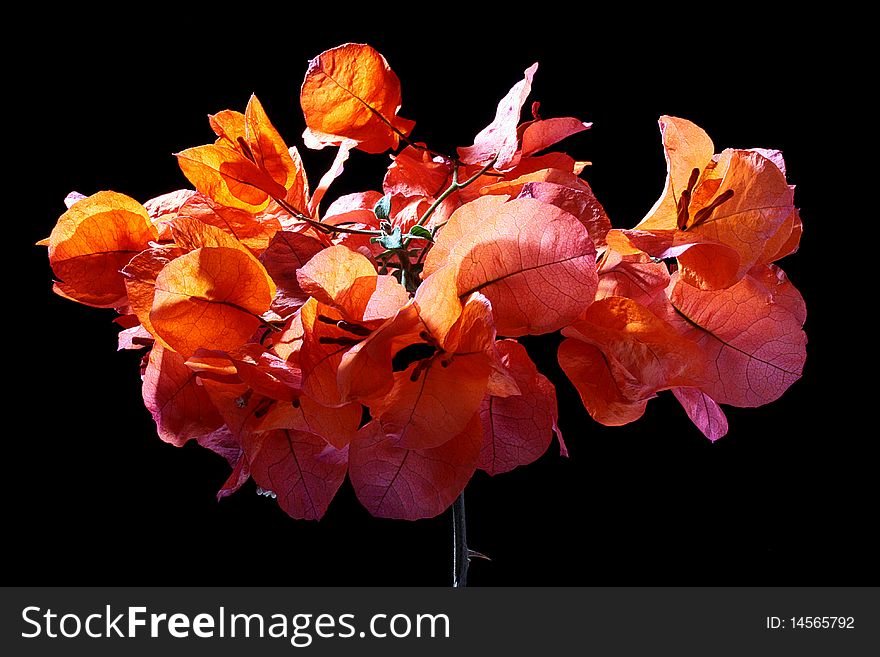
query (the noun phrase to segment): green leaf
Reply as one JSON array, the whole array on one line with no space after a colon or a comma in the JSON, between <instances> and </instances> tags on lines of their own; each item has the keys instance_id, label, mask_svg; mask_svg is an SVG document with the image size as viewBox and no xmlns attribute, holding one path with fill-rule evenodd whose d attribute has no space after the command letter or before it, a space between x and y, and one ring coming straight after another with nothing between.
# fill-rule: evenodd
<instances>
[{"instance_id":1,"label":"green leaf","mask_svg":"<svg viewBox=\"0 0 880 657\"><path fill-rule=\"evenodd\" d=\"M399 249L403 247L401 230L399 227L395 227L391 234L387 234L380 237L378 241L385 249Z\"/></svg>"},{"instance_id":2,"label":"green leaf","mask_svg":"<svg viewBox=\"0 0 880 657\"><path fill-rule=\"evenodd\" d=\"M373 211L379 220L390 220L391 204L391 194L387 194L374 205Z\"/></svg>"},{"instance_id":3,"label":"green leaf","mask_svg":"<svg viewBox=\"0 0 880 657\"><path fill-rule=\"evenodd\" d=\"M417 225L413 225L410 229L408 237L422 238L427 240L433 242L433 236L430 230L429 230L423 226Z\"/></svg>"}]
</instances>

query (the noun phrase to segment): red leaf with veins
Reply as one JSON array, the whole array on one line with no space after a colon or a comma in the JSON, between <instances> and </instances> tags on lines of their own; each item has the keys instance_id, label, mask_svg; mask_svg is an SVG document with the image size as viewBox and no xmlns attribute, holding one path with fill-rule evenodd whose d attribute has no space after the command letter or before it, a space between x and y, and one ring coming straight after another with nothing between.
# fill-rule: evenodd
<instances>
[{"instance_id":1,"label":"red leaf with veins","mask_svg":"<svg viewBox=\"0 0 880 657\"><path fill-rule=\"evenodd\" d=\"M713 442L727 434L728 424L725 414L713 399L697 388L691 387L672 387L672 392L694 424Z\"/></svg>"},{"instance_id":2,"label":"red leaf with veins","mask_svg":"<svg viewBox=\"0 0 880 657\"><path fill-rule=\"evenodd\" d=\"M436 336L443 336L455 315L455 305L474 292L481 292L491 302L498 333L507 336L548 333L559 329L574 321L593 301L597 283L595 247L584 226L572 215L554 206L532 199L516 199L500 205L494 199L483 201L476 212L466 211L471 204L464 206L454 214L437 239L435 248L446 255L445 272L437 271L425 280L416 295L424 319ZM425 269L427 273L438 264L429 255Z\"/></svg>"},{"instance_id":3,"label":"red leaf with veins","mask_svg":"<svg viewBox=\"0 0 880 657\"><path fill-rule=\"evenodd\" d=\"M558 413L555 389L548 379L538 372L522 345L512 340L501 340L496 344L504 362L522 394L508 397L485 396L481 406L480 414L484 437L478 467L492 475L510 471L519 466L529 464L541 456L548 448L554 432L559 436L561 450L566 453L557 423Z\"/></svg>"},{"instance_id":4,"label":"red leaf with veins","mask_svg":"<svg viewBox=\"0 0 880 657\"><path fill-rule=\"evenodd\" d=\"M178 210L177 217L190 217L209 225L219 228L237 239L255 254L258 255L264 251L276 233L281 230L281 225L278 219L265 213L255 214L247 211L218 204L201 194L195 194L186 201Z\"/></svg>"},{"instance_id":5,"label":"red leaf with veins","mask_svg":"<svg viewBox=\"0 0 880 657\"><path fill-rule=\"evenodd\" d=\"M674 326L631 299L623 297L608 297L593 303L580 321L562 330L566 337L559 349L559 363L578 390L586 408L594 419L603 424L613 426L636 420L644 410L644 403L659 391L678 386L698 385L703 379L703 366L700 349L689 339L680 335Z\"/></svg>"},{"instance_id":6,"label":"red leaf with veins","mask_svg":"<svg viewBox=\"0 0 880 657\"><path fill-rule=\"evenodd\" d=\"M223 420L194 372L189 369L180 355L164 348L158 342L152 349L144 376L142 393L145 405L156 423L159 436L163 441L180 446L188 440L215 430L223 425Z\"/></svg>"},{"instance_id":7,"label":"red leaf with veins","mask_svg":"<svg viewBox=\"0 0 880 657\"><path fill-rule=\"evenodd\" d=\"M228 427L224 426L211 433L195 438L200 446L204 447L225 458L232 468L232 472L217 493L218 501L235 493L245 484L250 477L250 470L242 448Z\"/></svg>"},{"instance_id":8,"label":"red leaf with veins","mask_svg":"<svg viewBox=\"0 0 880 657\"><path fill-rule=\"evenodd\" d=\"M333 246L319 252L298 270L296 275L301 289L323 304L335 305L337 297L350 288L358 277L377 276L375 268L367 258L343 246Z\"/></svg>"},{"instance_id":9,"label":"red leaf with veins","mask_svg":"<svg viewBox=\"0 0 880 657\"><path fill-rule=\"evenodd\" d=\"M575 386L586 409L594 419L607 426L620 426L633 422L642 416L649 400L654 394L634 395L625 394L616 380L608 361L601 350L591 344L568 338L560 344L558 352L559 363L566 375ZM636 381L630 380L630 387L634 386Z\"/></svg>"},{"instance_id":10,"label":"red leaf with veins","mask_svg":"<svg viewBox=\"0 0 880 657\"><path fill-rule=\"evenodd\" d=\"M323 516L329 504L344 480L348 462L348 448L337 449L328 444L323 438L307 432L282 429L248 435L244 442L245 453L249 463L252 477L259 486L275 493L280 506L290 516L297 519L317 520Z\"/></svg>"},{"instance_id":11,"label":"red leaf with veins","mask_svg":"<svg viewBox=\"0 0 880 657\"><path fill-rule=\"evenodd\" d=\"M490 217L499 212L501 207L508 199L504 196L497 196L491 195L478 198L456 210L452 215L449 221L440 232L434 245L428 253L424 263L422 278L426 278L434 272L450 263L453 248L481 225L486 217Z\"/></svg>"},{"instance_id":12,"label":"red leaf with veins","mask_svg":"<svg viewBox=\"0 0 880 657\"><path fill-rule=\"evenodd\" d=\"M750 275L725 290L703 291L689 285L675 275L671 284L670 302L685 323L684 334L700 346L706 365L707 384L701 388L718 402L743 407L754 407L775 401L793 383L800 378L806 356L806 337L801 328L804 315L793 312L790 289L783 284L784 295L777 293Z\"/></svg>"},{"instance_id":13,"label":"red leaf with veins","mask_svg":"<svg viewBox=\"0 0 880 657\"><path fill-rule=\"evenodd\" d=\"M364 426L350 448L350 477L358 499L374 516L412 520L437 516L449 507L462 491L475 471L482 440L482 433L479 414L475 413L463 432L436 448L420 450L402 448L387 438L376 420Z\"/></svg>"},{"instance_id":14,"label":"red leaf with veins","mask_svg":"<svg viewBox=\"0 0 880 657\"><path fill-rule=\"evenodd\" d=\"M803 297L790 281L785 273L780 267L771 264L754 268L750 273L750 277L758 284L763 287L766 293L772 298L773 302L778 304L793 316L799 324L803 325L806 320L807 310Z\"/></svg>"},{"instance_id":15,"label":"red leaf with veins","mask_svg":"<svg viewBox=\"0 0 880 657\"><path fill-rule=\"evenodd\" d=\"M263 431L274 429L292 429L318 435L335 447L342 448L349 444L356 434L362 418L362 408L360 404L349 404L336 408L323 406L303 395L296 404L276 404L256 423L256 430Z\"/></svg>"},{"instance_id":16,"label":"red leaf with veins","mask_svg":"<svg viewBox=\"0 0 880 657\"><path fill-rule=\"evenodd\" d=\"M277 232L259 259L278 288L270 309L285 318L290 316L308 300L309 295L302 290L296 276L297 270L304 266L313 256L323 249L323 245L316 239L310 236L295 232Z\"/></svg>"},{"instance_id":17,"label":"red leaf with veins","mask_svg":"<svg viewBox=\"0 0 880 657\"><path fill-rule=\"evenodd\" d=\"M583 223L596 246L605 246L606 236L611 227L610 221L604 209L598 201L587 183L572 172L555 169L544 169L519 176L508 181L485 186L480 190L481 194L507 194L511 196L523 198L533 198L545 203L556 206L578 218Z\"/></svg>"},{"instance_id":18,"label":"red leaf with veins","mask_svg":"<svg viewBox=\"0 0 880 657\"><path fill-rule=\"evenodd\" d=\"M530 122L523 131L521 148L522 156L530 156L547 148L570 136L577 134L590 128L593 124L584 122L572 117L562 117Z\"/></svg>"},{"instance_id":19,"label":"red leaf with veins","mask_svg":"<svg viewBox=\"0 0 880 657\"><path fill-rule=\"evenodd\" d=\"M483 354L453 357L447 367L443 367L439 356L427 361L417 361L404 371L394 373L394 386L378 403L371 406L371 412L378 421L385 436L401 447L424 449L438 447L462 431L479 408L486 391L490 370L489 359Z\"/></svg>"},{"instance_id":20,"label":"red leaf with veins","mask_svg":"<svg viewBox=\"0 0 880 657\"><path fill-rule=\"evenodd\" d=\"M643 254L622 256L615 252L609 250L600 265L598 275L599 279L596 299L602 299L613 296L626 297L653 311L657 315L661 317L666 315L668 302L666 292L670 279L668 268L664 263L653 262L647 255Z\"/></svg>"},{"instance_id":21,"label":"red leaf with veins","mask_svg":"<svg viewBox=\"0 0 880 657\"><path fill-rule=\"evenodd\" d=\"M397 148L400 136L409 134L416 123L398 116L401 103L401 89L399 80L382 55L367 44L347 43L324 52L311 60L301 89L300 100L307 126L302 138L308 147L320 149L328 145L348 142L369 153L378 153Z\"/></svg>"}]
</instances>

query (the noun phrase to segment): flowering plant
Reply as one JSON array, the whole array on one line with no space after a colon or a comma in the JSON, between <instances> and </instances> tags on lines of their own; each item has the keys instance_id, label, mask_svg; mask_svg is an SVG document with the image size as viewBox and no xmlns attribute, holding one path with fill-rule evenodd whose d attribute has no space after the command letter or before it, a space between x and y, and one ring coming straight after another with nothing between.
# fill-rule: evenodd
<instances>
[{"instance_id":1,"label":"flowering plant","mask_svg":"<svg viewBox=\"0 0 880 657\"><path fill-rule=\"evenodd\" d=\"M528 121L520 122L537 64L500 100L494 120L455 154L438 153L412 137L415 122L400 117L401 85L383 56L367 45L345 44L311 60L301 91L306 148L336 148L336 159L312 189L297 149L287 147L255 95L242 113L225 109L209 118L217 141L177 153L179 165L195 190L179 190L141 203L115 192L67 196L68 208L46 240L57 294L87 305L119 311L120 348L143 349L143 397L163 440L178 446L192 440L226 457L233 471L218 496L233 494L251 477L294 518L319 519L347 475L363 505L376 516L412 519L436 516L457 500L477 468L496 475L533 462L547 450L555 432L564 455L554 385L538 371L518 337L561 332L558 360L593 419L605 425L623 425L641 417L650 398L670 390L697 427L712 441L728 431L721 404L750 408L774 401L800 376L805 358L805 306L800 295L775 262L797 250L802 228L780 152L760 149L716 149L704 130L681 118L660 118L668 171L664 192L634 229L615 229L582 174L588 165L552 148L591 126L577 118L542 118L535 102ZM371 153L395 152L380 189L350 194L323 205L327 191L355 149Z\"/></svg>"}]
</instances>

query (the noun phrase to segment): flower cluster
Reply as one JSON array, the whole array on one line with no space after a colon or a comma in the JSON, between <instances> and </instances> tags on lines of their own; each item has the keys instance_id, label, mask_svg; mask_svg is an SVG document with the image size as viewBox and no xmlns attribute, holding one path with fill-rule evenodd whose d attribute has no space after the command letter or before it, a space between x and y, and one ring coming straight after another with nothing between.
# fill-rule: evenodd
<instances>
[{"instance_id":1,"label":"flower cluster","mask_svg":"<svg viewBox=\"0 0 880 657\"><path fill-rule=\"evenodd\" d=\"M594 419L609 426L633 422L658 392L670 390L705 436L715 441L728 430L720 404L751 408L775 400L799 377L805 360L804 300L774 262L796 250L802 229L780 153L771 150L716 150L706 133L689 121L665 116L660 122L669 173L664 193L634 230L615 230L581 173L587 164L551 148L591 125L574 118L540 118L536 102L530 121L519 122L538 65L533 66L499 103L494 121L454 155L440 154L410 137L415 123L400 116L401 85L383 57L367 45L347 44L323 53L310 62L301 93L307 148L337 148L332 166L312 190L296 147L289 149L254 96L243 113L226 110L209 117L217 141L178 153L179 165L193 186L141 203L115 192L68 196L68 208L46 241L57 293L77 302L120 312L120 348L149 349L143 360L143 397L163 440L178 446L192 439L226 457L234 471L218 495L229 495L251 478L295 518L320 519L347 475L364 507L377 516L413 519L437 515L452 503L478 468L495 475L532 462L548 449L555 431L563 454L554 386L535 366L517 337L562 331L558 360ZM322 200L353 150L396 153L378 190L342 196L322 210Z\"/></svg>"}]
</instances>

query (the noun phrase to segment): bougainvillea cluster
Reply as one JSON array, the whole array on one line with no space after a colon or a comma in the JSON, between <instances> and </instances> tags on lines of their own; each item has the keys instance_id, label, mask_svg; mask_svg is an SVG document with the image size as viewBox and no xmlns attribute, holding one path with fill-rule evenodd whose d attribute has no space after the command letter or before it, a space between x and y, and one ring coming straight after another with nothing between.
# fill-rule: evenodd
<instances>
[{"instance_id":1,"label":"bougainvillea cluster","mask_svg":"<svg viewBox=\"0 0 880 657\"><path fill-rule=\"evenodd\" d=\"M805 307L801 296L774 262L797 250L802 227L779 151L717 149L703 130L682 118L662 117L659 124L669 172L661 198L633 230L615 229L581 173L587 165L552 147L591 125L574 118L541 118L535 102L530 121L519 122L538 65L533 66L499 103L494 121L453 155L440 154L410 137L415 123L400 116L401 85L383 57L367 45L346 44L312 59L301 90L305 147L337 149L332 166L312 188L296 147L288 148L254 95L243 112L224 110L209 118L217 141L177 153L179 165L193 186L141 203L113 191L73 195L46 244L58 294L81 303L120 312L119 348L143 349L143 398L163 440L178 446L192 440L225 456L234 470L218 495L228 496L251 478L295 518L320 519L347 475L364 507L377 516L413 519L438 515L452 503L478 468L495 475L534 461L548 449L555 431L563 452L554 385L536 369L517 337L562 331L558 359L593 419L608 426L636 421L659 391L670 391L708 439L719 439L728 429L720 404L752 408L775 400L800 376L805 358ZM380 188L322 202L352 150L395 153Z\"/></svg>"}]
</instances>

